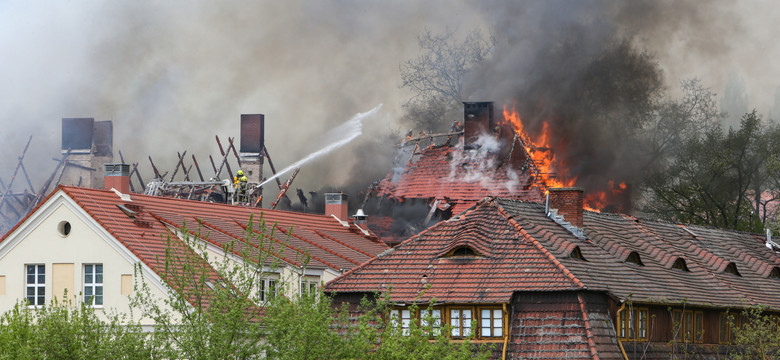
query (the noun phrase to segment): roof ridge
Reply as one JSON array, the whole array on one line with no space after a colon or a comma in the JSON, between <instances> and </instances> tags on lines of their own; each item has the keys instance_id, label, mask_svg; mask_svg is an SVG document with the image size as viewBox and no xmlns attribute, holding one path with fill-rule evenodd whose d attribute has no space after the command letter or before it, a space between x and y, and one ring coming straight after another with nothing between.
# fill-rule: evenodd
<instances>
[{"instance_id":1,"label":"roof ridge","mask_svg":"<svg viewBox=\"0 0 780 360\"><path fill-rule=\"evenodd\" d=\"M585 289L587 288L583 282L581 281L569 270L550 252L537 240L526 231L500 204L493 202L494 203L499 214L501 214L522 236L528 240L560 270L576 285L580 288Z\"/></svg>"}]
</instances>

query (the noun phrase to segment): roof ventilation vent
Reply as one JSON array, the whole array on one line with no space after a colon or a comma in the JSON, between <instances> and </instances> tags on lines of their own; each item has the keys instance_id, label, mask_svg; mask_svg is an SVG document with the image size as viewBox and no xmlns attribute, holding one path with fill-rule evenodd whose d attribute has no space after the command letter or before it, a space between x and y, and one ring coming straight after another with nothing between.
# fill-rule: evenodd
<instances>
[{"instance_id":1,"label":"roof ventilation vent","mask_svg":"<svg viewBox=\"0 0 780 360\"><path fill-rule=\"evenodd\" d=\"M724 270L724 273L732 274L733 275L740 276L741 278L741 274L738 272L736 264L733 262L732 262L728 264Z\"/></svg>"},{"instance_id":2,"label":"roof ventilation vent","mask_svg":"<svg viewBox=\"0 0 780 360\"><path fill-rule=\"evenodd\" d=\"M482 256L472 248L468 246L459 246L447 253L444 257L456 257L460 258L469 257L477 257Z\"/></svg>"},{"instance_id":3,"label":"roof ventilation vent","mask_svg":"<svg viewBox=\"0 0 780 360\"><path fill-rule=\"evenodd\" d=\"M581 251L579 246L576 246L571 252L569 255L569 258L576 259L584 261L587 261L584 257Z\"/></svg>"},{"instance_id":4,"label":"roof ventilation vent","mask_svg":"<svg viewBox=\"0 0 780 360\"><path fill-rule=\"evenodd\" d=\"M686 272L690 272L690 271L687 266L686 261L681 257L680 257L672 264L672 269L679 270Z\"/></svg>"},{"instance_id":5,"label":"roof ventilation vent","mask_svg":"<svg viewBox=\"0 0 780 360\"><path fill-rule=\"evenodd\" d=\"M635 251L634 251L629 254L625 260L625 263L632 263L640 266L644 266L644 265L641 260L640 255Z\"/></svg>"},{"instance_id":6,"label":"roof ventilation vent","mask_svg":"<svg viewBox=\"0 0 780 360\"><path fill-rule=\"evenodd\" d=\"M770 273L768 277L768 278L773 279L780 279L780 267L775 266Z\"/></svg>"}]
</instances>

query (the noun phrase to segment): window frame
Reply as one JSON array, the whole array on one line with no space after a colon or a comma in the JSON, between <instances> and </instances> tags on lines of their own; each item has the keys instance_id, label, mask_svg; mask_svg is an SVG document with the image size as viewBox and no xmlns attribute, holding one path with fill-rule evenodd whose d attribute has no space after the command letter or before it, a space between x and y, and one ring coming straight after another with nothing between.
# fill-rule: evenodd
<instances>
[{"instance_id":1,"label":"window frame","mask_svg":"<svg viewBox=\"0 0 780 360\"><path fill-rule=\"evenodd\" d=\"M618 324L617 335L620 340L629 341L646 341L649 337L649 322L650 316L649 308L645 307L628 307L619 314L617 320Z\"/></svg>"},{"instance_id":2,"label":"window frame","mask_svg":"<svg viewBox=\"0 0 780 360\"><path fill-rule=\"evenodd\" d=\"M104 268L102 263L84 263L82 266L83 275L82 280L82 301L89 306L96 308L102 308L104 304L104 276L105 278ZM92 267L91 274L88 274L87 267ZM88 281L88 276L91 276L92 281ZM88 289L92 289L91 294L88 294ZM100 268L100 273L97 272L98 265ZM98 283L98 274L100 280Z\"/></svg>"},{"instance_id":3,"label":"window frame","mask_svg":"<svg viewBox=\"0 0 780 360\"><path fill-rule=\"evenodd\" d=\"M475 319L475 306L447 306L447 320L450 327L449 336L454 339L459 339L466 338L472 335L475 330L473 326L472 326ZM453 315L453 311L457 311L460 316L457 317L458 323L457 325L453 323L454 318ZM466 319L462 315L467 311L471 312L467 324L464 320ZM468 334L467 332L463 329L468 329ZM457 330L458 334L453 334Z\"/></svg>"},{"instance_id":4,"label":"window frame","mask_svg":"<svg viewBox=\"0 0 780 360\"><path fill-rule=\"evenodd\" d=\"M480 306L477 310L477 318L478 338L483 339L503 339L506 334L506 327L505 329L506 322L504 318L504 312L502 307L498 306ZM483 332L485 319L483 316L483 311L489 311L490 319L490 335L485 335ZM495 335L496 329L500 329L500 335ZM500 320L499 326L496 326L495 320ZM495 315L497 310L500 315L497 319Z\"/></svg>"},{"instance_id":5,"label":"window frame","mask_svg":"<svg viewBox=\"0 0 780 360\"><path fill-rule=\"evenodd\" d=\"M280 282L278 275L268 275L270 276L261 277L258 282L258 292L259 300L263 302L269 301L280 294L280 290L279 286Z\"/></svg>"},{"instance_id":6,"label":"window frame","mask_svg":"<svg viewBox=\"0 0 780 360\"><path fill-rule=\"evenodd\" d=\"M27 308L40 308L46 304L46 265L39 263L33 263L31 264L25 264L25 298L28 304ZM33 290L32 298L39 300L34 303L30 303L30 290ZM29 282L31 276L33 276L34 282ZM31 267L34 271L31 275L30 271ZM39 272L42 268L43 272ZM40 304L36 303L40 301Z\"/></svg>"}]
</instances>

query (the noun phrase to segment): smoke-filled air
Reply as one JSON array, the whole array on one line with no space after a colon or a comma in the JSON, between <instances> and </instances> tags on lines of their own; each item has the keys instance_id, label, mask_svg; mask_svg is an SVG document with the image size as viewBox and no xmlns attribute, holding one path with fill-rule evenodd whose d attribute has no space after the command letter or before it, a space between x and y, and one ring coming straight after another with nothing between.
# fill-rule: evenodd
<instances>
[{"instance_id":1,"label":"smoke-filled air","mask_svg":"<svg viewBox=\"0 0 780 360\"><path fill-rule=\"evenodd\" d=\"M737 124L740 116L754 108L765 118L780 117L780 47L773 36L780 9L775 1L495 1L303 1L32 1L11 0L0 2L0 142L0 179L7 182L29 137L33 136L24 164L34 182L42 182L51 174L60 155L61 118L82 117L113 121L114 157L121 151L126 163L138 163L140 173L148 180L153 176L147 157L152 156L159 169L174 169L178 152L188 151L205 164L209 155L221 158L214 137L238 139L240 114L265 114L265 144L277 168L293 167L310 154L322 155L298 164L301 169L293 187L318 191L357 191L392 171L398 148L393 147L409 129L431 131L450 127L463 113L441 111L438 120L417 122L408 101L418 95L402 79L403 64L425 54L418 41L422 34L449 35L457 43L477 31L490 46L484 58L465 74L457 101L494 101L497 115L506 107L518 112L530 136L537 136L546 122L552 129L556 155L578 185L600 187L609 179L632 183L641 172L650 145L635 141L648 126L645 110L666 98L683 98L682 84L693 79L716 94L726 125ZM356 137L324 154L319 151L339 139L324 138L337 126L380 103L385 105L363 119Z\"/></svg>"}]
</instances>

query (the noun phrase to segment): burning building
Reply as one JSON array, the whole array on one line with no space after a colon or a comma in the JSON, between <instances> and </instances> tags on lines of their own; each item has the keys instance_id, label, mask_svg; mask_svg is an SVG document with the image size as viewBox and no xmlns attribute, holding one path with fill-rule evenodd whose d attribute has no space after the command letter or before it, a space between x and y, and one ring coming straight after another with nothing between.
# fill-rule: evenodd
<instances>
[{"instance_id":1,"label":"burning building","mask_svg":"<svg viewBox=\"0 0 780 360\"><path fill-rule=\"evenodd\" d=\"M465 102L463 121L454 123L449 133L424 134L414 137L410 132L400 145L394 168L386 177L371 186L364 201L364 211L369 214L369 226L389 243L394 244L441 220L448 219L488 196L495 196L510 199L539 202L543 201L549 187L573 187L577 178L566 177L566 171L559 168L555 156L555 144L549 144L549 127L544 126L541 134L534 139L526 133L521 120L515 111L504 109L497 117L493 102ZM584 200L590 210L630 212L630 197L625 184L610 186L610 191L594 192Z\"/></svg>"}]
</instances>

